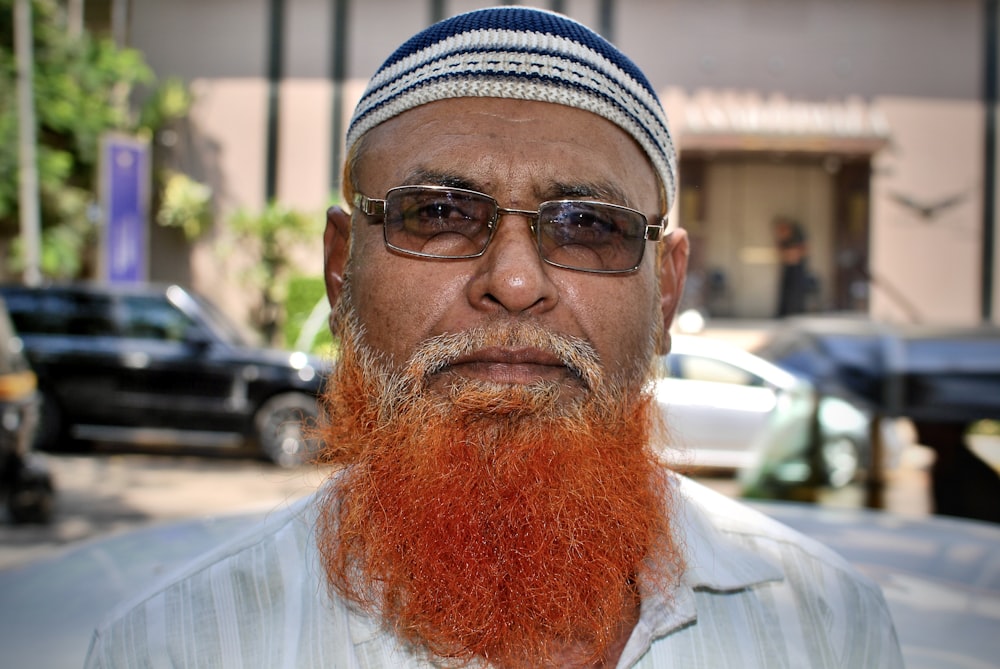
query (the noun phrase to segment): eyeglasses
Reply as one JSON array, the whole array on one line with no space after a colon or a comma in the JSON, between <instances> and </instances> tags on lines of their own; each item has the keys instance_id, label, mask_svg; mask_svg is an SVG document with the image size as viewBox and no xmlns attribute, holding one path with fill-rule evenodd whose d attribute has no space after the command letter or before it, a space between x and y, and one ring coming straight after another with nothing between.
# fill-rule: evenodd
<instances>
[{"instance_id":1,"label":"eyeglasses","mask_svg":"<svg viewBox=\"0 0 1000 669\"><path fill-rule=\"evenodd\" d=\"M635 271L640 265L647 241L659 241L664 231L665 219L650 222L641 212L620 205L583 200L557 200L540 203L537 211L502 208L492 196L471 190L438 186L401 186L389 190L384 199L371 198L359 193L354 196L354 205L367 216L379 218L383 225L385 245L398 253L421 258L464 259L482 256L493 237L501 216L511 214L527 217L542 261L557 267L595 273L625 273Z\"/></svg>"}]
</instances>

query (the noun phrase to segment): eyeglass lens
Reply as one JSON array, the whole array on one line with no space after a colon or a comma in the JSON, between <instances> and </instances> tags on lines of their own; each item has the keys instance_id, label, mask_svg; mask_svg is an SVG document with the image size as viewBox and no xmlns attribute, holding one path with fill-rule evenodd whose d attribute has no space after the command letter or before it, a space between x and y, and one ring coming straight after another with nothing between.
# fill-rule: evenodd
<instances>
[{"instance_id":1,"label":"eyeglass lens","mask_svg":"<svg viewBox=\"0 0 1000 669\"><path fill-rule=\"evenodd\" d=\"M429 257L452 258L476 257L484 251L491 238L500 213L505 211L489 196L469 191L420 187L402 187L388 191L385 208L385 238L389 246L403 252ZM627 271L638 265L644 250L646 221L644 216L632 210L604 203L565 200L543 203L537 215L536 235L540 254L547 262L569 268L597 271Z\"/></svg>"},{"instance_id":2,"label":"eyeglass lens","mask_svg":"<svg viewBox=\"0 0 1000 669\"><path fill-rule=\"evenodd\" d=\"M496 216L496 202L469 192L415 188L392 189L386 198L385 229L386 240L392 247L428 256L449 258L474 257L484 250L492 234L491 225Z\"/></svg>"}]
</instances>

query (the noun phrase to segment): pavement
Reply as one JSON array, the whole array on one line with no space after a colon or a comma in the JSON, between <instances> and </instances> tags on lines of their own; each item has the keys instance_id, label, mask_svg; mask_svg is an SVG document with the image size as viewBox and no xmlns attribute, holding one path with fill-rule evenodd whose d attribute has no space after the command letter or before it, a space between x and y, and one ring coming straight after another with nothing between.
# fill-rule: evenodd
<instances>
[{"instance_id":1,"label":"pavement","mask_svg":"<svg viewBox=\"0 0 1000 669\"><path fill-rule=\"evenodd\" d=\"M323 472L311 469L284 470L265 462L225 457L182 456L156 453L96 453L84 455L48 454L43 456L54 478L57 494L54 519L49 525L13 525L0 513L0 569L42 558L77 543L152 524L245 511L272 509L315 490L323 478Z\"/></svg>"}]
</instances>

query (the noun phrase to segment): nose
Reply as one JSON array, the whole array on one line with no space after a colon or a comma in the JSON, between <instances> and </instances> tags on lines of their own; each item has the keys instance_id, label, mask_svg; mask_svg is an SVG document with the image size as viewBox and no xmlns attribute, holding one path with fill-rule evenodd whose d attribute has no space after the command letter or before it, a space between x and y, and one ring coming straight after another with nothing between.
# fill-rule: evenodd
<instances>
[{"instance_id":1,"label":"nose","mask_svg":"<svg viewBox=\"0 0 1000 669\"><path fill-rule=\"evenodd\" d=\"M530 227L530 222L523 214L504 212L500 218L493 238L480 260L474 277L469 286L469 300L476 308L489 311L504 311L510 314L537 314L551 309L558 301L558 291L550 276L551 266L545 264L540 257L535 239Z\"/></svg>"}]
</instances>

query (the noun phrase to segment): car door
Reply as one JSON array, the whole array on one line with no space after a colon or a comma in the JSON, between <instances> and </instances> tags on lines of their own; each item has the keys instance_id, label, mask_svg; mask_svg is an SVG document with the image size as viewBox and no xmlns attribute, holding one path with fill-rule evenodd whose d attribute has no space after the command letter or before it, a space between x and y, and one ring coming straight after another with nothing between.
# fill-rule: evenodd
<instances>
[{"instance_id":1,"label":"car door","mask_svg":"<svg viewBox=\"0 0 1000 669\"><path fill-rule=\"evenodd\" d=\"M11 291L7 299L11 313L20 331L33 366L38 374L47 402L54 402L62 418L69 424L92 423L105 424L117 422L122 412L118 390L121 380L118 359L118 341L112 301L108 295L68 289L37 290Z\"/></svg>"},{"instance_id":2,"label":"car door","mask_svg":"<svg viewBox=\"0 0 1000 669\"><path fill-rule=\"evenodd\" d=\"M672 353L669 358L670 376L656 381L656 395L664 412L673 454L679 461L702 466L738 469L750 466L754 460L753 448L760 436L767 428L778 402L778 391L758 376L729 362L698 354Z\"/></svg>"},{"instance_id":3,"label":"car door","mask_svg":"<svg viewBox=\"0 0 1000 669\"><path fill-rule=\"evenodd\" d=\"M217 433L215 437L202 435L209 443L225 434L240 431L245 409L239 405L241 380L237 378L240 368L229 363L221 348L226 346L216 340L202 325L171 303L164 294L126 295L122 297L118 317L122 325L121 362L127 373L122 388L134 426L161 431L160 436L170 438L170 432L187 431L186 439L193 439L193 433ZM157 434L151 433L150 440L154 440Z\"/></svg>"}]
</instances>

